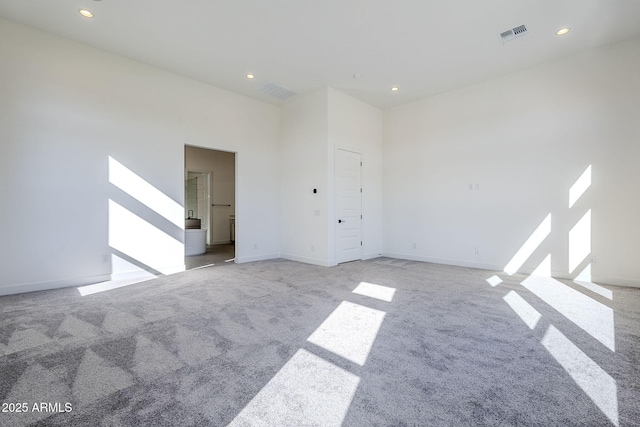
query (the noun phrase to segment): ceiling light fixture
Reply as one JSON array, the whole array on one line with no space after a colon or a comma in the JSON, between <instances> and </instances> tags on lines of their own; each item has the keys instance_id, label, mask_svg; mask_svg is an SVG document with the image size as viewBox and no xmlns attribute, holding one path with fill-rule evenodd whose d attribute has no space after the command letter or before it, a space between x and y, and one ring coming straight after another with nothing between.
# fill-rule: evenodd
<instances>
[{"instance_id":1,"label":"ceiling light fixture","mask_svg":"<svg viewBox=\"0 0 640 427\"><path fill-rule=\"evenodd\" d=\"M559 36L567 34L570 30L570 28L560 28L555 34Z\"/></svg>"},{"instance_id":2,"label":"ceiling light fixture","mask_svg":"<svg viewBox=\"0 0 640 427\"><path fill-rule=\"evenodd\" d=\"M84 17L89 18L93 18L94 16L92 12L86 9L79 9L78 12Z\"/></svg>"},{"instance_id":3,"label":"ceiling light fixture","mask_svg":"<svg viewBox=\"0 0 640 427\"><path fill-rule=\"evenodd\" d=\"M254 79L255 77L255 75L253 74L248 73L250 74L246 74L246 78L249 79Z\"/></svg>"},{"instance_id":4,"label":"ceiling light fixture","mask_svg":"<svg viewBox=\"0 0 640 427\"><path fill-rule=\"evenodd\" d=\"M399 90L399 88L395 86L391 88L392 89L390 90L395 92Z\"/></svg>"}]
</instances>

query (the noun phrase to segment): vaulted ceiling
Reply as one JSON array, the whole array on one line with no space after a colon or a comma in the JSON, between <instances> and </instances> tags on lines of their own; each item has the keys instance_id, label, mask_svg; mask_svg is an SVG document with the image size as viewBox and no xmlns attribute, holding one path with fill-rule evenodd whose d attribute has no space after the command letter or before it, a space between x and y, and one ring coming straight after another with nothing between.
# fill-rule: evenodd
<instances>
[{"instance_id":1,"label":"vaulted ceiling","mask_svg":"<svg viewBox=\"0 0 640 427\"><path fill-rule=\"evenodd\" d=\"M591 48L622 40L640 34L640 0L630 0L310 0L0 0L0 16L21 23L263 101L279 104L286 102L259 90L263 82L270 82L300 94L305 94L326 86L333 87L380 108L387 108L481 81ZM498 34L524 24L528 30L525 36L503 43ZM77 11L82 8L90 10L95 17L85 19ZM572 31L559 37L555 32L565 26ZM255 79L246 79L248 73L255 74Z\"/></svg>"}]
</instances>

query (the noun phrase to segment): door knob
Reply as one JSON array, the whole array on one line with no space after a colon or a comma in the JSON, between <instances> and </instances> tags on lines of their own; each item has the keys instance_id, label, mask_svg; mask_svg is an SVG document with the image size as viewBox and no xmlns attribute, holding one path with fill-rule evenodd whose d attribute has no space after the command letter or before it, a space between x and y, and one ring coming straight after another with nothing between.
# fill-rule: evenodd
<instances>
[{"instance_id":1,"label":"door knob","mask_svg":"<svg viewBox=\"0 0 640 427\"><path fill-rule=\"evenodd\" d=\"M344 221L340 219L339 218L338 223L347 222L345 221Z\"/></svg>"}]
</instances>

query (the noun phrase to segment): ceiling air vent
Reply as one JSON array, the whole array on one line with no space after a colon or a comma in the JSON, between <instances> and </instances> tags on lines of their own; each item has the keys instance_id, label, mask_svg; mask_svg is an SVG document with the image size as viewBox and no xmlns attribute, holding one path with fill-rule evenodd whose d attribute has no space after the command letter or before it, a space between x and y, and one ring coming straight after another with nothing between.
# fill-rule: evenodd
<instances>
[{"instance_id":1,"label":"ceiling air vent","mask_svg":"<svg viewBox=\"0 0 640 427\"><path fill-rule=\"evenodd\" d=\"M268 81L263 82L258 88L259 91L268 95L272 96L281 100L285 100L290 98L296 95L297 93Z\"/></svg>"},{"instance_id":2,"label":"ceiling air vent","mask_svg":"<svg viewBox=\"0 0 640 427\"><path fill-rule=\"evenodd\" d=\"M525 25L522 25L506 31L501 33L499 35L503 43L510 41L523 36L527 34L529 32L528 31Z\"/></svg>"}]
</instances>

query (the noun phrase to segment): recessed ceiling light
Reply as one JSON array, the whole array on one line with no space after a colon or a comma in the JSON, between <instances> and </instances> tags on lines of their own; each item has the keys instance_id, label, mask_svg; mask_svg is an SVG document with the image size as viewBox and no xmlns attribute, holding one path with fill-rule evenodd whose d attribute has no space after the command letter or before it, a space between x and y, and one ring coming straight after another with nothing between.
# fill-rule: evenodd
<instances>
[{"instance_id":1,"label":"recessed ceiling light","mask_svg":"<svg viewBox=\"0 0 640 427\"><path fill-rule=\"evenodd\" d=\"M399 90L399 88L395 86L391 88L391 91L395 91L394 92Z\"/></svg>"},{"instance_id":2,"label":"recessed ceiling light","mask_svg":"<svg viewBox=\"0 0 640 427\"><path fill-rule=\"evenodd\" d=\"M78 11L82 16L87 18L91 18L94 16L93 13L88 10L84 9L79 9Z\"/></svg>"},{"instance_id":3,"label":"recessed ceiling light","mask_svg":"<svg viewBox=\"0 0 640 427\"><path fill-rule=\"evenodd\" d=\"M362 78L362 74L358 73L357 73L353 75L353 78L356 79L360 79Z\"/></svg>"},{"instance_id":4,"label":"recessed ceiling light","mask_svg":"<svg viewBox=\"0 0 640 427\"><path fill-rule=\"evenodd\" d=\"M255 77L255 75L253 74L248 73L250 74L246 74L246 78L249 79L254 79Z\"/></svg>"},{"instance_id":5,"label":"recessed ceiling light","mask_svg":"<svg viewBox=\"0 0 640 427\"><path fill-rule=\"evenodd\" d=\"M569 28L560 28L556 33L556 35L560 35L559 36L567 34L570 30Z\"/></svg>"}]
</instances>

